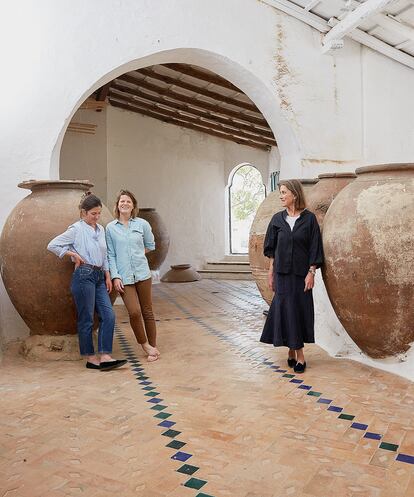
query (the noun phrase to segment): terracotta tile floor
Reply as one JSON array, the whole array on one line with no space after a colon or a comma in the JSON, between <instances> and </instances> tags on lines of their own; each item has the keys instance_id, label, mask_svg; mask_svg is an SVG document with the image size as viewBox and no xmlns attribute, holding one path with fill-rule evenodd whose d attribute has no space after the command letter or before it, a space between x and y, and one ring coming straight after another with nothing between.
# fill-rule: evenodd
<instances>
[{"instance_id":1,"label":"terracotta tile floor","mask_svg":"<svg viewBox=\"0 0 414 497\"><path fill-rule=\"evenodd\" d=\"M29 362L8 353L0 369L0 497L55 497L84 495L88 497L301 497L413 497L414 491L414 385L406 380L350 361L333 359L315 345L307 347L308 369L304 375L294 375L286 366L286 350L259 344L258 339L263 323L262 311L265 306L252 282L205 280L189 284L162 284L154 286L154 300L158 323L161 360L150 364L145 361L130 330L124 308L116 305L118 320L116 355L129 357L131 363L125 369L104 373L85 369L82 362Z\"/></svg>"}]
</instances>

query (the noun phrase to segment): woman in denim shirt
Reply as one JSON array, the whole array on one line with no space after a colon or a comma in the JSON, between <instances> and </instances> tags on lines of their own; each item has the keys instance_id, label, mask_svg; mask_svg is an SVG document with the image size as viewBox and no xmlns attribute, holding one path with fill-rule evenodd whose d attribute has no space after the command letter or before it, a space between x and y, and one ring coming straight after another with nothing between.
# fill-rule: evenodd
<instances>
[{"instance_id":1,"label":"woman in denim shirt","mask_svg":"<svg viewBox=\"0 0 414 497\"><path fill-rule=\"evenodd\" d=\"M145 220L137 217L138 210L136 197L127 190L121 190L116 199L114 210L114 214L117 219L108 224L106 228L106 233L108 252L109 268L114 287L121 295L128 312L131 326L138 342L142 347L150 362L157 360L160 354L156 346L156 328L152 305L152 285L151 274L145 253L155 249L154 237L149 223Z\"/></svg>"},{"instance_id":2,"label":"woman in denim shirt","mask_svg":"<svg viewBox=\"0 0 414 497\"><path fill-rule=\"evenodd\" d=\"M102 204L99 198L89 192L81 199L80 207L81 220L74 223L62 234L54 238L48 245L47 249L61 258L68 255L74 263L74 272L72 277L71 290L77 310L77 324L79 339L80 354L87 358L86 367L90 369L98 369L104 371L116 368L126 364L127 360L116 360L111 357L115 320L112 305L108 294L112 289L112 284L109 273L104 228L97 223L101 214ZM93 327L95 310L99 317L98 350L99 357L95 354L93 340Z\"/></svg>"}]
</instances>

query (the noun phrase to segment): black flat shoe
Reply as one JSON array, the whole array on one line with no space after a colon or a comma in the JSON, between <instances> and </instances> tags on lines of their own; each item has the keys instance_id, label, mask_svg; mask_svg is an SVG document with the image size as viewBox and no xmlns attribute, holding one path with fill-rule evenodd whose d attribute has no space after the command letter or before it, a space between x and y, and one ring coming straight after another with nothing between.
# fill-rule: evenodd
<instances>
[{"instance_id":1,"label":"black flat shoe","mask_svg":"<svg viewBox=\"0 0 414 497\"><path fill-rule=\"evenodd\" d=\"M122 360L117 360L105 362L101 362L100 365L100 370L102 371L106 371L122 367L124 365L128 362L127 361L126 359Z\"/></svg>"},{"instance_id":2,"label":"black flat shoe","mask_svg":"<svg viewBox=\"0 0 414 497\"><path fill-rule=\"evenodd\" d=\"M294 367L294 372L297 373L303 373L305 371L306 367L306 360L303 364L299 362L298 361Z\"/></svg>"},{"instance_id":3,"label":"black flat shoe","mask_svg":"<svg viewBox=\"0 0 414 497\"><path fill-rule=\"evenodd\" d=\"M288 365L290 368L294 368L295 367L297 363L296 359L292 358L288 358L287 361Z\"/></svg>"},{"instance_id":4,"label":"black flat shoe","mask_svg":"<svg viewBox=\"0 0 414 497\"><path fill-rule=\"evenodd\" d=\"M99 369L97 370L101 369L100 365L97 365L90 362L86 362L86 368L91 369Z\"/></svg>"}]
</instances>

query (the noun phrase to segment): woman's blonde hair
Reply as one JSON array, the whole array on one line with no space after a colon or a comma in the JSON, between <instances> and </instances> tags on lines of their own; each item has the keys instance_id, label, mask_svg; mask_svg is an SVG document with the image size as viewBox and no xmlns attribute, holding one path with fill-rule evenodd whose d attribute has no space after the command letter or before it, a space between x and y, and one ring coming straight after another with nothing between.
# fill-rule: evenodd
<instances>
[{"instance_id":1,"label":"woman's blonde hair","mask_svg":"<svg viewBox=\"0 0 414 497\"><path fill-rule=\"evenodd\" d=\"M133 204L133 208L131 214L131 218L134 218L138 216L138 206L136 198L130 191L126 190L120 190L120 191L117 196L114 207L113 211L114 215L118 220L120 216L120 214L118 206L121 196L124 195L128 196L131 200Z\"/></svg>"},{"instance_id":2,"label":"woman's blonde hair","mask_svg":"<svg viewBox=\"0 0 414 497\"><path fill-rule=\"evenodd\" d=\"M299 180L295 179L289 180L281 180L278 185L280 191L280 187L283 185L294 195L295 199L295 208L299 210L305 209L306 207L305 195L301 184Z\"/></svg>"}]
</instances>

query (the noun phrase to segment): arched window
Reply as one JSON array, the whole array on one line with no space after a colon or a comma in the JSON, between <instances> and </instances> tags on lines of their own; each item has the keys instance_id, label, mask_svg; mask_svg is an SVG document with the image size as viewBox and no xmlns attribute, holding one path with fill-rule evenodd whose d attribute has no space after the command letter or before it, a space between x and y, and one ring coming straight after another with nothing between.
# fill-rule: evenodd
<instances>
[{"instance_id":1,"label":"arched window","mask_svg":"<svg viewBox=\"0 0 414 497\"><path fill-rule=\"evenodd\" d=\"M260 172L253 166L248 164L243 164L233 174L229 188L229 232L230 254L247 254L248 250L249 234L250 228L257 210L260 204L264 199L266 195L266 190L263 184Z\"/></svg>"}]
</instances>

